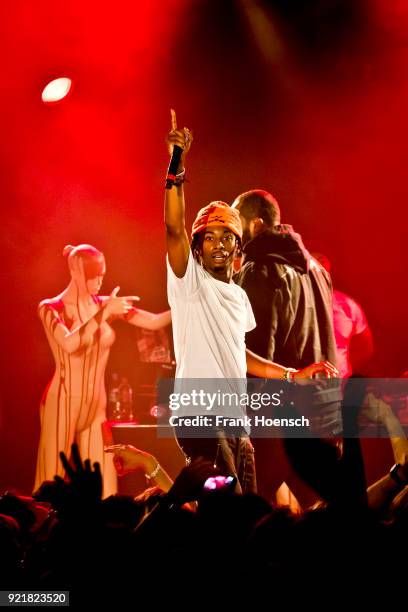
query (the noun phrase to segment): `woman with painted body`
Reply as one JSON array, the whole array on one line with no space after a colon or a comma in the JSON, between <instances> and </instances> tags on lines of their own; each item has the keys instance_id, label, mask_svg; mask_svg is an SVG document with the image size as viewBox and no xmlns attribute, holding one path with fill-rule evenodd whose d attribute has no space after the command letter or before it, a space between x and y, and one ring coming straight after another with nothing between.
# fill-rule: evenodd
<instances>
[{"instance_id":1,"label":"woman with painted body","mask_svg":"<svg viewBox=\"0 0 408 612\"><path fill-rule=\"evenodd\" d=\"M64 471L59 458L59 452L69 453L72 442L77 441L82 456L100 463L104 481L104 497L116 492L116 474L112 459L104 453L101 426L106 417L106 395L104 376L110 350L115 338L115 333L110 324L115 319L123 319L136 326L155 330L171 323L170 311L155 314L134 308L131 302L140 299L134 296L118 297L119 286L108 296L98 296L106 269L104 255L93 246L83 244L75 247L68 245L64 250L72 279L67 288L56 297L44 300L39 304L38 311L56 363L56 370L42 398L40 411L41 431L34 489L38 488L44 480L50 480L57 474L63 477Z\"/></svg>"}]
</instances>

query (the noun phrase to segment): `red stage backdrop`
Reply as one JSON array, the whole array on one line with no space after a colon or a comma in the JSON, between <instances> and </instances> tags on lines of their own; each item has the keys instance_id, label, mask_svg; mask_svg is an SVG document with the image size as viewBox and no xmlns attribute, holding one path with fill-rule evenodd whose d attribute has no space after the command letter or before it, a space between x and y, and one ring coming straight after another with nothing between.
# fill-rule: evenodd
<instances>
[{"instance_id":1,"label":"red stage backdrop","mask_svg":"<svg viewBox=\"0 0 408 612\"><path fill-rule=\"evenodd\" d=\"M19 0L3 2L0 11L1 78L0 85L0 163L2 202L2 270L1 450L0 473L2 485L30 492L39 432L38 408L41 394L52 372L52 358L35 310L40 300L60 293L69 279L61 250L66 243L90 242L105 253L107 261L106 293L119 284L123 292L142 296L141 307L154 311L166 308L163 217L163 179L167 163L164 140L173 106L181 123L194 129L195 141L188 161L186 193L189 219L211 199L233 200L238 193L258 186L274 193L281 205L283 221L294 225L310 249L326 253L332 259L334 284L362 303L373 330L377 352L373 374L396 375L408 367L405 292L407 206L408 8L404 0L335 0L287 3L283 1L121 0L115 3L72 0L68 3L44 1L32 3ZM66 75L73 79L72 93L59 104L45 106L40 93L50 79ZM111 358L117 361L135 359L135 353L119 338Z\"/></svg>"}]
</instances>

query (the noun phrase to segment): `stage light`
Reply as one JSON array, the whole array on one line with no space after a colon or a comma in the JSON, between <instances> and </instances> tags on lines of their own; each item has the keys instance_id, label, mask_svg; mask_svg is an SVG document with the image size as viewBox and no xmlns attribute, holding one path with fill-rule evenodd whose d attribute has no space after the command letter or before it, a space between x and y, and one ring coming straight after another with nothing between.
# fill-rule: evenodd
<instances>
[{"instance_id":1,"label":"stage light","mask_svg":"<svg viewBox=\"0 0 408 612\"><path fill-rule=\"evenodd\" d=\"M55 103L60 101L67 96L72 86L72 80L66 77L62 77L53 80L47 84L42 93L42 101L46 104L50 104Z\"/></svg>"}]
</instances>

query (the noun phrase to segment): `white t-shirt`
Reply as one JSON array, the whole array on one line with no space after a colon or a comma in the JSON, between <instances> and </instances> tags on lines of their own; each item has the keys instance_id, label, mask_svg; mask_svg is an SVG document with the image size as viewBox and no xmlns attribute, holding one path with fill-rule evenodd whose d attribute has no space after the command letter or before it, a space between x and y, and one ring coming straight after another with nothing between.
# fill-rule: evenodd
<instances>
[{"instance_id":1,"label":"white t-shirt","mask_svg":"<svg viewBox=\"0 0 408 612\"><path fill-rule=\"evenodd\" d=\"M245 333L255 328L256 323L248 297L244 290L232 281L228 283L215 279L196 261L190 251L188 263L184 277L178 278L172 270L167 257L168 278L167 282L168 300L171 308L175 355L177 364L176 378L213 378L246 379Z\"/></svg>"}]
</instances>

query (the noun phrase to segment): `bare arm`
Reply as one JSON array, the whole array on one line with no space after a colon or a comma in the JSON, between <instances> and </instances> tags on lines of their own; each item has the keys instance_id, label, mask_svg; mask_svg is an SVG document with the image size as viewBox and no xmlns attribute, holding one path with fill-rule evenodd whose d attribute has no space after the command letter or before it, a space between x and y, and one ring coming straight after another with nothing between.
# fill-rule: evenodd
<instances>
[{"instance_id":1,"label":"bare arm","mask_svg":"<svg viewBox=\"0 0 408 612\"><path fill-rule=\"evenodd\" d=\"M171 311L169 310L157 314L146 311L139 309L132 309L128 315L125 315L126 320L131 324L135 326L150 330L157 330L163 328L171 323Z\"/></svg>"},{"instance_id":2,"label":"bare arm","mask_svg":"<svg viewBox=\"0 0 408 612\"><path fill-rule=\"evenodd\" d=\"M401 489L398 485L389 475L386 475L367 488L367 495L369 508L375 511L380 511L388 508L389 505L392 500Z\"/></svg>"},{"instance_id":3,"label":"bare arm","mask_svg":"<svg viewBox=\"0 0 408 612\"><path fill-rule=\"evenodd\" d=\"M151 480L156 484L154 485L162 489L166 493L169 491L173 484L173 480L171 478L161 465L157 464L150 473L151 473L157 469L157 467L159 468L155 476L151 477Z\"/></svg>"},{"instance_id":4,"label":"bare arm","mask_svg":"<svg viewBox=\"0 0 408 612\"><path fill-rule=\"evenodd\" d=\"M399 420L392 410L391 406L382 399L377 397L372 393L368 393L365 398L363 407L361 414L368 418L372 422L382 424L387 430L392 448L394 459L396 463L404 464L408 462L408 441L404 431Z\"/></svg>"},{"instance_id":5,"label":"bare arm","mask_svg":"<svg viewBox=\"0 0 408 612\"><path fill-rule=\"evenodd\" d=\"M105 446L105 452L114 453L114 465L119 476L123 476L129 473L137 471L141 471L146 475L150 475L150 479L155 485L159 487L165 492L169 491L173 484L172 480L168 474L153 455L128 444L120 444L116 445Z\"/></svg>"},{"instance_id":6,"label":"bare arm","mask_svg":"<svg viewBox=\"0 0 408 612\"><path fill-rule=\"evenodd\" d=\"M407 485L397 483L391 476L389 473L374 483L367 489L368 503L370 508L377 511L387 510L391 502L402 489ZM408 464L406 461L404 464L400 464L398 471L398 475L402 482L408 483Z\"/></svg>"},{"instance_id":7,"label":"bare arm","mask_svg":"<svg viewBox=\"0 0 408 612\"><path fill-rule=\"evenodd\" d=\"M288 370L288 368L276 363L267 360L254 353L248 349L246 349L247 372L260 378L274 378L281 379L285 378L285 374ZM305 368L298 370L294 370L290 369L292 379L304 379L311 378L316 374L322 373L328 377L338 376L338 371L333 365L326 361L310 365Z\"/></svg>"},{"instance_id":8,"label":"bare arm","mask_svg":"<svg viewBox=\"0 0 408 612\"><path fill-rule=\"evenodd\" d=\"M73 354L91 343L95 334L99 329L102 323L106 321L112 316L119 316L124 315L129 312L132 308L130 301L132 297L120 298L116 296L120 287L116 287L103 306L91 317L73 330L69 330L61 318L58 311L53 305L52 301L45 300L39 304L38 311L39 316L46 330L63 350L69 354Z\"/></svg>"},{"instance_id":9,"label":"bare arm","mask_svg":"<svg viewBox=\"0 0 408 612\"><path fill-rule=\"evenodd\" d=\"M189 257L190 245L185 226L185 205L183 184L177 186L173 185L170 189L165 189L165 220L167 244L167 249L170 266L177 277L182 278L186 271ZM167 142L170 155L175 144L184 149L178 170L178 173L182 171L184 167L184 159L191 142L191 136L187 129L178 131L175 112L172 110L171 130L167 138ZM187 134L190 138L186 141Z\"/></svg>"},{"instance_id":10,"label":"bare arm","mask_svg":"<svg viewBox=\"0 0 408 612\"><path fill-rule=\"evenodd\" d=\"M283 379L286 371L286 368L280 365L267 360L257 355L248 349L246 349L246 353L247 371L252 375L256 376L260 378L274 378Z\"/></svg>"}]
</instances>

